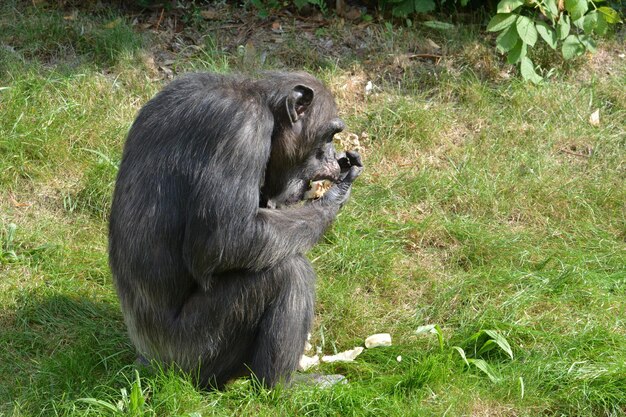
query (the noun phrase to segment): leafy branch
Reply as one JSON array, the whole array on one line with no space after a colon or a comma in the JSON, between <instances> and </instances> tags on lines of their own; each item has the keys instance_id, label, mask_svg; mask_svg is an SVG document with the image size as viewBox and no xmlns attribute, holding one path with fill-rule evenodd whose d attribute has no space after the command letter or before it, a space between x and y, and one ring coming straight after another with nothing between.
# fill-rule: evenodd
<instances>
[{"instance_id":1,"label":"leafy branch","mask_svg":"<svg viewBox=\"0 0 626 417\"><path fill-rule=\"evenodd\" d=\"M618 12L607 6L597 6L605 1L581 0L503 0L498 3L497 13L486 26L489 32L500 32L496 40L498 51L507 54L508 63L519 64L522 77L535 83L541 82L543 78L536 72L536 67L528 55L528 47L534 47L540 37L555 52L559 48L564 59L568 60L581 55L588 51L593 53L596 49L596 44L591 35L605 35L610 25L621 22Z\"/></svg>"}]
</instances>

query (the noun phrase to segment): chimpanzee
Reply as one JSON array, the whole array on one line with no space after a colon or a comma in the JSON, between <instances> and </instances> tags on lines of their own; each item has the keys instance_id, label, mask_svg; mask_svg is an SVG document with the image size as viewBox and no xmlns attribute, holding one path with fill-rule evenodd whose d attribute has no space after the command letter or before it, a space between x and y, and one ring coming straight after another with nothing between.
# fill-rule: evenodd
<instances>
[{"instance_id":1,"label":"chimpanzee","mask_svg":"<svg viewBox=\"0 0 626 417\"><path fill-rule=\"evenodd\" d=\"M280 381L287 382L298 364L313 317L315 273L304 254L318 241L349 196L352 184L363 168L357 152L336 153L332 141L335 134L345 129L331 94L318 79L305 73L272 72L257 78L201 73L186 75L170 83L141 109L127 137L115 188L109 227L109 255L113 277L130 337L142 358L176 366L193 375L201 386L219 388L234 377L252 374L270 388ZM320 199L302 201L310 182L322 179L332 180L334 184Z\"/></svg>"}]
</instances>

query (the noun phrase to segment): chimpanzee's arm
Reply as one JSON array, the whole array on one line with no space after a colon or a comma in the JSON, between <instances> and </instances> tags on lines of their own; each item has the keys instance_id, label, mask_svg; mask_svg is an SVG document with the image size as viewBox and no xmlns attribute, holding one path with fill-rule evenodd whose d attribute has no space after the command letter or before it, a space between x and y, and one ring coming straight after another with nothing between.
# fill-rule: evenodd
<instances>
[{"instance_id":1,"label":"chimpanzee's arm","mask_svg":"<svg viewBox=\"0 0 626 417\"><path fill-rule=\"evenodd\" d=\"M332 223L340 208L347 200L350 194L352 183L360 173L362 169L362 163L358 153L349 151L341 162L343 166L341 180L325 193L321 199L304 203L304 205L294 206L279 210L265 209L260 209L257 215L256 231L258 245L250 251L252 263L250 268L259 269L277 262L296 253L301 253L307 251L319 240L326 229Z\"/></svg>"},{"instance_id":2,"label":"chimpanzee's arm","mask_svg":"<svg viewBox=\"0 0 626 417\"><path fill-rule=\"evenodd\" d=\"M207 284L212 274L237 269L260 270L273 267L282 260L307 251L318 241L336 216L341 206L349 194L351 183L361 170L359 168L353 175L334 187L329 198L305 203L304 205L277 210L273 209L259 209L254 216L234 218L219 223L202 221L198 219L187 227L189 232L185 238L185 260L192 273L201 284Z\"/></svg>"}]
</instances>

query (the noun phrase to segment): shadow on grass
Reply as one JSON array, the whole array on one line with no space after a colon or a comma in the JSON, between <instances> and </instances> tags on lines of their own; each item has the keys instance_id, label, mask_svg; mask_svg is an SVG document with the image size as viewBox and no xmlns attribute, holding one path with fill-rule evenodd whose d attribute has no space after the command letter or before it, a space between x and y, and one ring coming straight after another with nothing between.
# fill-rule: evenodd
<instances>
[{"instance_id":1,"label":"shadow on grass","mask_svg":"<svg viewBox=\"0 0 626 417\"><path fill-rule=\"evenodd\" d=\"M133 349L129 342L120 312L113 302L97 301L84 296L50 295L35 291L21 297L15 311L7 309L0 311L0 322L4 322L0 342L0 350L4 351L4 359L0 364L0 375L3 381L0 385L0 411L3 402L18 403L41 410L50 407L52 402L92 395L107 386L124 384L124 373L130 374L130 369L123 370L135 360Z\"/></svg>"}]
</instances>

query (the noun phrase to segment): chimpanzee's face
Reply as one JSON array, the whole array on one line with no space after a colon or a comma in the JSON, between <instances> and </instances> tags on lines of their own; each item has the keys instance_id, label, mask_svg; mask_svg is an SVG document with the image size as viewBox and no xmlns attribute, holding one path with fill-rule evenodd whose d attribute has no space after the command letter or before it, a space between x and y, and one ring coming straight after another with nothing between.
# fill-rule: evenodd
<instances>
[{"instance_id":1,"label":"chimpanzee's face","mask_svg":"<svg viewBox=\"0 0 626 417\"><path fill-rule=\"evenodd\" d=\"M308 181L326 180L330 180L334 182L339 179L340 171L337 153L333 143L334 135L344 130L345 124L340 118L336 117L328 122L316 136L312 149L302 164L302 173L301 178Z\"/></svg>"},{"instance_id":2,"label":"chimpanzee's face","mask_svg":"<svg viewBox=\"0 0 626 417\"><path fill-rule=\"evenodd\" d=\"M335 117L322 124L317 123L318 131L308 137L302 137L309 132L308 126L301 126L308 121L304 118L296 122L296 131L299 135L296 140L300 145L297 159L280 165L270 164L273 168L272 172L267 172L269 181L264 187L264 196L269 207L284 207L302 201L305 193L309 188L311 181L328 180L334 182L338 181L341 170L338 161L339 157L333 144L334 135L344 130L345 124L340 118Z\"/></svg>"},{"instance_id":3,"label":"chimpanzee's face","mask_svg":"<svg viewBox=\"0 0 626 417\"><path fill-rule=\"evenodd\" d=\"M280 104L274 108L275 127L271 147L270 156L261 192L261 206L274 207L283 207L302 201L311 181L325 180L338 181L341 171L338 160L338 156L332 142L335 134L345 129L345 123L338 117L335 102L330 92L317 80L307 80L307 85L299 84L289 88Z\"/></svg>"}]
</instances>

